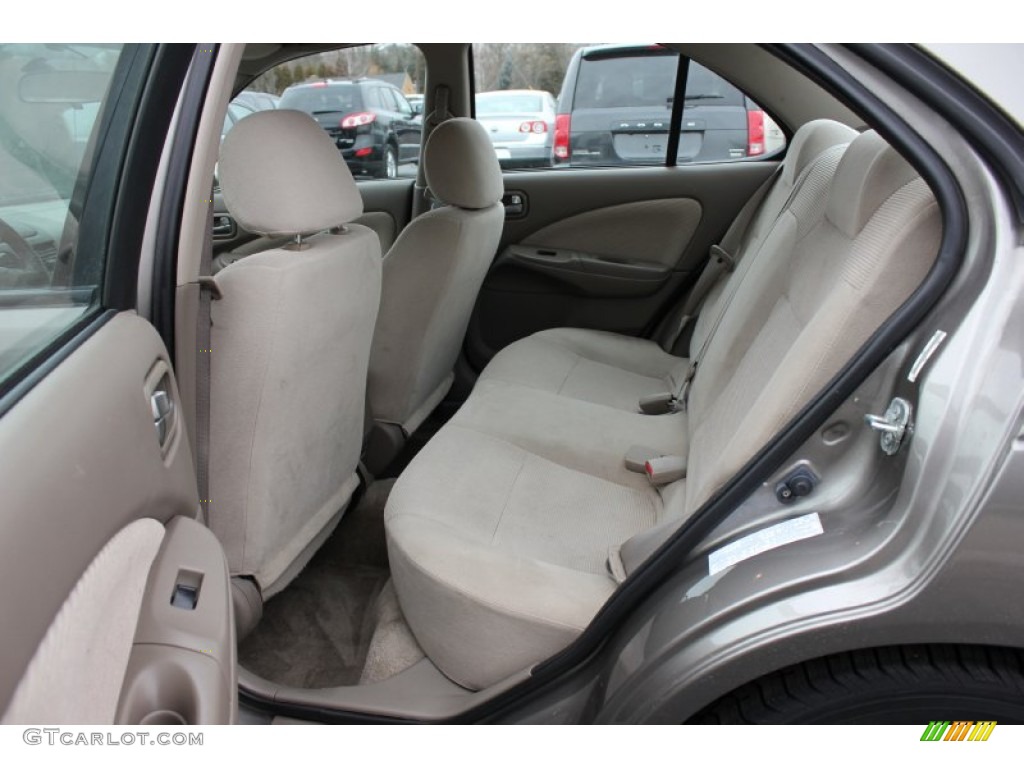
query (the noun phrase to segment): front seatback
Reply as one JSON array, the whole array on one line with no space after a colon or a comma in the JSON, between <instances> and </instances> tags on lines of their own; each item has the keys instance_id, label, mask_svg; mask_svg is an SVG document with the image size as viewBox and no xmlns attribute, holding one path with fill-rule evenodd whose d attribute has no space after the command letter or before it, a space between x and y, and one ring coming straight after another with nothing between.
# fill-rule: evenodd
<instances>
[{"instance_id":1,"label":"front seatback","mask_svg":"<svg viewBox=\"0 0 1024 768\"><path fill-rule=\"evenodd\" d=\"M400 427L406 436L412 433L443 398L453 380L453 370L476 298L499 242L504 218L502 173L486 131L475 121L465 118L448 119L433 131L424 149L424 172L433 197L445 204L418 217L407 226L384 258L381 308L371 356L368 397L374 420Z\"/></svg>"},{"instance_id":2,"label":"front seatback","mask_svg":"<svg viewBox=\"0 0 1024 768\"><path fill-rule=\"evenodd\" d=\"M291 245L256 254L223 268L215 278L224 297L211 304L210 471L209 524L223 544L233 574L254 576L266 597L280 590L310 557L345 508L358 484L356 471L362 445L366 379L372 336L379 303L381 275L379 240L371 230L347 223L362 214L362 200L347 166L325 132L306 114L288 110L259 112L239 122L224 141L219 165L224 199L234 218L249 232L297 238Z\"/></svg>"}]
</instances>

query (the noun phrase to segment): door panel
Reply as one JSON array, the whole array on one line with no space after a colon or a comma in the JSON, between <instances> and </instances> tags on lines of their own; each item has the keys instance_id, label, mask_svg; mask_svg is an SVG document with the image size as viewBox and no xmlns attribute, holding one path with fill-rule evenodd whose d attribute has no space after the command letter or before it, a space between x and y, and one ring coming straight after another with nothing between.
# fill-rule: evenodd
<instances>
[{"instance_id":1,"label":"door panel","mask_svg":"<svg viewBox=\"0 0 1024 768\"><path fill-rule=\"evenodd\" d=\"M712 244L718 242L743 204L776 168L772 162L748 162L667 168L564 169L505 174L507 193L520 195L514 211L509 211L498 253L481 290L467 334L466 351L471 366L480 371L501 348L534 332L555 327L582 327L645 336L694 279Z\"/></svg>"},{"instance_id":2,"label":"door panel","mask_svg":"<svg viewBox=\"0 0 1024 768\"><path fill-rule=\"evenodd\" d=\"M191 518L177 516L168 523L162 546L151 568L118 705L117 723L168 724L226 723L236 721L237 701L236 643L228 568L220 543L209 529Z\"/></svg>"},{"instance_id":3,"label":"door panel","mask_svg":"<svg viewBox=\"0 0 1024 768\"><path fill-rule=\"evenodd\" d=\"M192 457L183 423L176 418L180 399L166 350L152 326L132 313L108 314L96 321L103 324L9 409L0 422L0 481L4 502L0 511L0 580L21 587L6 589L0 597L0 610L7 619L0 626L0 639L4 652L0 666L0 711L6 711L31 662L43 668L44 696L69 700L70 710L53 710L47 722L67 711L73 722L103 722L111 702L96 702L93 689L73 686L82 682L81 668L104 661L103 678L120 680L136 634L135 605L145 615L170 603L171 593L165 589L143 591L152 561L160 562L159 550L171 541L172 522L176 517L195 518L199 508ZM232 615L219 596L228 590L227 566L218 545L212 554L182 560L182 569L201 575L202 587L207 610L215 612L221 635L233 632ZM101 601L86 599L96 592L91 580L104 584L115 573L114 590L100 590ZM233 644L217 652L219 662L229 669L234 666ZM226 683L206 696L234 701L233 689ZM28 681L31 702L40 696L39 683ZM59 654L40 645L50 632ZM230 706L206 708L232 718ZM6 714L5 722L14 720L29 709ZM162 405L155 407L152 395L163 392ZM163 418L162 441L156 421Z\"/></svg>"},{"instance_id":4,"label":"door panel","mask_svg":"<svg viewBox=\"0 0 1024 768\"><path fill-rule=\"evenodd\" d=\"M702 212L700 202L691 198L671 198L660 200L646 200L590 210L555 222L530 235L523 240L524 244L552 248L576 249L622 262L639 261L661 265L671 269L675 267L700 223Z\"/></svg>"}]
</instances>

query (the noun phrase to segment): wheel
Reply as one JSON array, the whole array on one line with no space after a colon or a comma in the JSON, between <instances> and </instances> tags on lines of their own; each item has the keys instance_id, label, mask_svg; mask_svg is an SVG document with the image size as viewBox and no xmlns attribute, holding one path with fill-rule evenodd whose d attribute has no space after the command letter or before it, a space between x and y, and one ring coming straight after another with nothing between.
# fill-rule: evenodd
<instances>
[{"instance_id":1,"label":"wheel","mask_svg":"<svg viewBox=\"0 0 1024 768\"><path fill-rule=\"evenodd\" d=\"M792 666L745 685L712 704L689 721L696 724L916 724L924 727L932 720L987 720L1002 723L1024 723L1024 661L1020 652L1007 649L960 646L909 646L866 650L844 653Z\"/></svg>"},{"instance_id":2,"label":"wheel","mask_svg":"<svg viewBox=\"0 0 1024 768\"><path fill-rule=\"evenodd\" d=\"M398 158L395 149L390 145L386 145L384 152L384 157L382 165L382 169L380 174L382 178L393 179L397 178L398 174Z\"/></svg>"}]
</instances>

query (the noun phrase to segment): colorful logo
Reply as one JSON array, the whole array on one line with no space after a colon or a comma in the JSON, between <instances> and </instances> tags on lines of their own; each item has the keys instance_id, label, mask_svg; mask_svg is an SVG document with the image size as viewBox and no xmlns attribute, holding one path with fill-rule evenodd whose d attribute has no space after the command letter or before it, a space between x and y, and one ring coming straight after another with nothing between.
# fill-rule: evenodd
<instances>
[{"instance_id":1,"label":"colorful logo","mask_svg":"<svg viewBox=\"0 0 1024 768\"><path fill-rule=\"evenodd\" d=\"M920 740L925 741L987 741L997 724L997 721L931 721L926 728Z\"/></svg>"}]
</instances>

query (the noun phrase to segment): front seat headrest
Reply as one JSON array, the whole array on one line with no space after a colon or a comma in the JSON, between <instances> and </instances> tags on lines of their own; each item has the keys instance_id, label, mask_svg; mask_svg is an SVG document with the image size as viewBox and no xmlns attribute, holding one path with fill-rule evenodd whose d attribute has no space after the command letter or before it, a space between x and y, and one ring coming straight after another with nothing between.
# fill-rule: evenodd
<instances>
[{"instance_id":1,"label":"front seat headrest","mask_svg":"<svg viewBox=\"0 0 1024 768\"><path fill-rule=\"evenodd\" d=\"M312 233L340 226L360 216L363 210L362 200L350 171L334 143L314 119L305 113L293 110L268 110L253 114L239 121L223 140L219 163L221 191L228 209L242 228L261 235L288 236Z\"/></svg>"},{"instance_id":2,"label":"front seat headrest","mask_svg":"<svg viewBox=\"0 0 1024 768\"><path fill-rule=\"evenodd\" d=\"M500 201L504 191L501 169L493 146L484 128L475 120L468 118L452 118L442 123L431 132L424 149L424 170L427 183L434 197L446 204L467 209L484 209Z\"/></svg>"}]
</instances>

